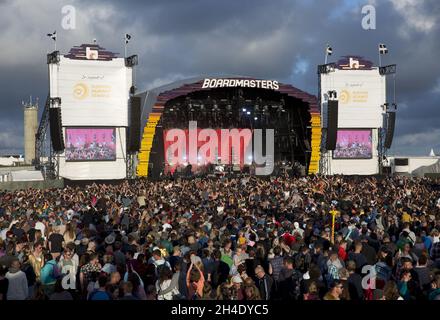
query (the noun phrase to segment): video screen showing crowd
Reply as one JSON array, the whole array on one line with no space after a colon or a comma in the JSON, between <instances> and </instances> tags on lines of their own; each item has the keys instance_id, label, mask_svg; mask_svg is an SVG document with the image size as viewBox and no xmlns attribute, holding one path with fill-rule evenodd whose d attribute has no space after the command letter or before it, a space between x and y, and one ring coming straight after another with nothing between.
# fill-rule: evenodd
<instances>
[{"instance_id":1,"label":"video screen showing crowd","mask_svg":"<svg viewBox=\"0 0 440 320\"><path fill-rule=\"evenodd\" d=\"M66 146L65 153L66 161L112 161L116 160L116 137L114 128L66 128Z\"/></svg>"},{"instance_id":2,"label":"video screen showing crowd","mask_svg":"<svg viewBox=\"0 0 440 320\"><path fill-rule=\"evenodd\" d=\"M351 130L339 129L337 133L337 138L336 147L333 153L333 159L371 159L373 150L372 143L372 134L371 130Z\"/></svg>"},{"instance_id":3,"label":"video screen showing crowd","mask_svg":"<svg viewBox=\"0 0 440 320\"><path fill-rule=\"evenodd\" d=\"M252 160L252 156L247 156L243 153L247 146L241 146L239 163L225 163L221 160L223 156L220 149L221 140L213 162L199 157L199 163L191 163L186 162L171 165L167 160L167 150L170 143L165 140L166 133L173 129L180 129L187 130L190 121L196 122L198 130L205 128L209 128L219 132L223 129L236 129L240 131L248 129L252 132L256 129L274 129L274 174L277 175L282 172L286 172L293 176L305 175L310 153L310 142L311 136L310 129L307 125L310 121L310 116L307 105L302 101L274 91L268 91L252 88L218 88L207 91L199 91L168 101L158 125L161 131L156 135L153 149L158 150L159 157L153 158L153 167L160 168L160 173L150 175L162 178L192 176L231 176L239 174L255 174L256 165ZM231 159L234 157L233 150L229 150ZM263 136L263 151L266 142ZM188 154L185 159L189 158Z\"/></svg>"}]
</instances>

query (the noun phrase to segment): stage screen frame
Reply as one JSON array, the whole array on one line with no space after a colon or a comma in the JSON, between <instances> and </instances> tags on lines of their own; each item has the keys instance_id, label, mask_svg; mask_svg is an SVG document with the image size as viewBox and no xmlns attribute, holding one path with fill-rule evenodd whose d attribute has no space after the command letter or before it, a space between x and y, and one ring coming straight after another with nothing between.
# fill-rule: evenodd
<instances>
[{"instance_id":1,"label":"stage screen frame","mask_svg":"<svg viewBox=\"0 0 440 320\"><path fill-rule=\"evenodd\" d=\"M337 148L339 139L337 137L336 148L336 149L332 151L332 159L335 160L369 160L373 158L373 144L374 146L373 140L373 136L372 129L360 128L341 128L337 130L337 134L339 134L339 132L346 131L350 131L367 132L369 133L370 145L370 155L367 157L347 157L335 156L335 152L337 152Z\"/></svg>"},{"instance_id":2,"label":"stage screen frame","mask_svg":"<svg viewBox=\"0 0 440 320\"><path fill-rule=\"evenodd\" d=\"M92 163L99 162L113 162L117 160L117 146L116 127L108 127L86 126L70 126L68 127L64 127L65 131L65 143L66 147L65 152L65 161L68 162L94 162ZM68 158L68 147L69 143L68 138L69 140L68 130L76 130L74 129L81 130L81 129L85 130L89 129L90 130L112 130L112 135L114 138L114 148L113 153L111 158L105 159L83 159L73 160Z\"/></svg>"}]
</instances>

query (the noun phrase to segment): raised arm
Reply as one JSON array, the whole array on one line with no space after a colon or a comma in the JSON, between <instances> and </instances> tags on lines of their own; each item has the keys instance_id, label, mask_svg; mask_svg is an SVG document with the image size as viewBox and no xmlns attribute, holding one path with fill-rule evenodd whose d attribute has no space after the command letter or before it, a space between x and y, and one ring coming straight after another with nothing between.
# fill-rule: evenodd
<instances>
[{"instance_id":1,"label":"raised arm","mask_svg":"<svg viewBox=\"0 0 440 320\"><path fill-rule=\"evenodd\" d=\"M186 276L186 281L187 287L190 287L190 276L192 269L193 265L192 261L191 264L189 268L188 269Z\"/></svg>"}]
</instances>

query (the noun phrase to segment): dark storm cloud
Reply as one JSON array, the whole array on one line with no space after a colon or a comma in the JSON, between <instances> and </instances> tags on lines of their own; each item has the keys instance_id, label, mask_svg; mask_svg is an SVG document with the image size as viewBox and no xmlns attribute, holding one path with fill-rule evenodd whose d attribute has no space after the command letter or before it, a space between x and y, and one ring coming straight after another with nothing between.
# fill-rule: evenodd
<instances>
[{"instance_id":1,"label":"dark storm cloud","mask_svg":"<svg viewBox=\"0 0 440 320\"><path fill-rule=\"evenodd\" d=\"M138 53L140 62L136 72L137 86L142 89L154 87L180 79L203 74L240 74L289 82L308 92L317 93L316 65L323 63L325 43L330 43L335 51L330 60L337 60L341 55L352 54L362 55L377 63L377 44L384 41L391 52L382 62L398 64L397 85L398 118L394 150L403 153L426 153L427 144L440 140L437 122L440 118L439 98L440 90L434 91L440 77L437 55L440 51L439 32L440 2L433 0L424 1L412 7L413 0L363 1L359 0L299 1L208 1L204 0L142 1L109 1L83 0L54 2L49 0L25 1L26 5L0 0L0 27L12 34L4 33L0 38L7 53L0 53L0 71L3 76L0 80L2 136L0 134L0 150L16 145L19 151L22 147L22 120L21 101L31 94L44 100L47 93L47 68L44 54L53 47L45 34L57 28L59 35L59 46L64 53L72 46L97 38L100 45L117 52L123 52L123 34L128 31L133 37L129 45L129 53ZM377 29L365 31L361 26L361 7L370 2L377 8ZM75 30L61 30L61 6L72 3L77 10L77 25ZM6 16L9 11L16 19Z\"/></svg>"}]
</instances>

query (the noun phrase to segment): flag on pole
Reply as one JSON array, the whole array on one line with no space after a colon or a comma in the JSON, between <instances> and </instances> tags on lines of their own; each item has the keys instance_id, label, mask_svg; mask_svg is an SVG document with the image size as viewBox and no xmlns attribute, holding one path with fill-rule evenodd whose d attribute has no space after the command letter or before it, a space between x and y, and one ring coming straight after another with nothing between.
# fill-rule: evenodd
<instances>
[{"instance_id":1,"label":"flag on pole","mask_svg":"<svg viewBox=\"0 0 440 320\"><path fill-rule=\"evenodd\" d=\"M128 44L128 43L131 39L131 35L127 34L125 34L125 43Z\"/></svg>"},{"instance_id":2,"label":"flag on pole","mask_svg":"<svg viewBox=\"0 0 440 320\"><path fill-rule=\"evenodd\" d=\"M382 54L387 54L388 52L388 50L385 44L379 44L379 53Z\"/></svg>"},{"instance_id":3,"label":"flag on pole","mask_svg":"<svg viewBox=\"0 0 440 320\"><path fill-rule=\"evenodd\" d=\"M327 45L326 50L326 54L328 55L332 55L332 47L329 45Z\"/></svg>"},{"instance_id":4,"label":"flag on pole","mask_svg":"<svg viewBox=\"0 0 440 320\"><path fill-rule=\"evenodd\" d=\"M52 39L52 40L56 41L57 37L56 35L56 31L52 32L54 33L49 33L46 35Z\"/></svg>"}]
</instances>

